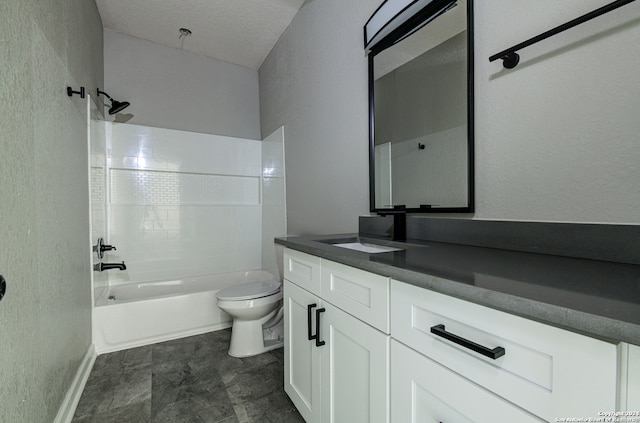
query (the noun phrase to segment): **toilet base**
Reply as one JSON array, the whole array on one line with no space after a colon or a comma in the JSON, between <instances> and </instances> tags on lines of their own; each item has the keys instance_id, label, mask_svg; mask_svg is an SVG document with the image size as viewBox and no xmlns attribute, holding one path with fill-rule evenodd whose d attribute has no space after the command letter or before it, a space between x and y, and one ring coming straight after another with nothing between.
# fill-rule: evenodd
<instances>
[{"instance_id":1,"label":"toilet base","mask_svg":"<svg viewBox=\"0 0 640 423\"><path fill-rule=\"evenodd\" d=\"M284 346L284 340L280 341L268 341L260 348L253 351L249 353L245 350L233 350L230 348L228 352L229 355L236 358L245 358L257 355L276 349L280 348Z\"/></svg>"},{"instance_id":2,"label":"toilet base","mask_svg":"<svg viewBox=\"0 0 640 423\"><path fill-rule=\"evenodd\" d=\"M241 358L253 356L275 349L282 347L284 344L284 340L283 336L274 336L266 333L267 331L272 332L277 332L276 326L284 324L282 319L271 328L264 328L263 322L268 322L278 314L279 310L276 309L266 317L257 321L246 321L234 319L233 323L229 350L228 353L231 357Z\"/></svg>"}]
</instances>

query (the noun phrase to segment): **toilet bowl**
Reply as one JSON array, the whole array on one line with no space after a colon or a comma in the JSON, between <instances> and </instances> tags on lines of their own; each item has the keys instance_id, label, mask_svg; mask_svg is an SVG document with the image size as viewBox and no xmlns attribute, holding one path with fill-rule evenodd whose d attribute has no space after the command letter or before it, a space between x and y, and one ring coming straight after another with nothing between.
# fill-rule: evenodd
<instances>
[{"instance_id":1,"label":"toilet bowl","mask_svg":"<svg viewBox=\"0 0 640 423\"><path fill-rule=\"evenodd\" d=\"M233 318L231 339L228 354L234 357L247 357L259 354L283 346L283 319L281 283L273 278L265 281L253 282L232 286L221 290L216 294L218 307Z\"/></svg>"}]
</instances>

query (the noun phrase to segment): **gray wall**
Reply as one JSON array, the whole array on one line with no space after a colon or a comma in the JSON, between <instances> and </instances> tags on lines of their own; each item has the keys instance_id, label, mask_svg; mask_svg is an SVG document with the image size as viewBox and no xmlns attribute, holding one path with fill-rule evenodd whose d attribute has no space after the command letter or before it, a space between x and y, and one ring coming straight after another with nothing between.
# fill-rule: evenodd
<instances>
[{"instance_id":1,"label":"gray wall","mask_svg":"<svg viewBox=\"0 0 640 423\"><path fill-rule=\"evenodd\" d=\"M0 270L8 282L7 294L0 303L0 422L52 422L91 342L90 256L86 102L77 96L68 98L65 86L85 86L89 91L103 84L102 24L94 1L79 0L51 1L3 0L0 4L0 103L4 105L0 118Z\"/></svg>"},{"instance_id":2,"label":"gray wall","mask_svg":"<svg viewBox=\"0 0 640 423\"><path fill-rule=\"evenodd\" d=\"M363 35L362 28L369 16L379 4L379 0L354 1L332 0L312 0L305 3L260 68L260 89L261 129L265 136L280 126L285 125L286 138L285 144L288 234L351 232L357 230L357 216L368 211L368 163L367 62L362 45Z\"/></svg>"},{"instance_id":3,"label":"gray wall","mask_svg":"<svg viewBox=\"0 0 640 423\"><path fill-rule=\"evenodd\" d=\"M635 53L640 35L640 2L631 4L522 51L521 64L512 71L504 70L500 63L488 63L488 56L603 5L600 0L568 0L559 5L555 0L495 1L475 3L476 75L476 213L457 216L462 218L640 224L640 165L640 121L637 116L640 88L637 79L640 57ZM355 2L308 0L260 69L261 128L266 135L283 123L287 129L286 149L288 229L291 234L357 231L357 215L368 214L367 97L367 68L362 46L362 27L381 0L363 0Z\"/></svg>"},{"instance_id":4,"label":"gray wall","mask_svg":"<svg viewBox=\"0 0 640 423\"><path fill-rule=\"evenodd\" d=\"M258 71L112 31L104 30L105 91L115 99L130 101L132 105L121 113L131 116L127 123L252 139L261 139L260 134Z\"/></svg>"},{"instance_id":5,"label":"gray wall","mask_svg":"<svg viewBox=\"0 0 640 423\"><path fill-rule=\"evenodd\" d=\"M640 55L627 53L638 50L640 36L640 3L633 3L522 51L520 65L512 71L504 70L499 63L489 63L487 59L492 54L601 6L600 0L575 0L559 2L553 0L516 2L505 0L496 0L476 3L476 66L476 137L477 217L519 220L640 224L640 153L638 109L640 105L640 87L637 70L640 66Z\"/></svg>"}]
</instances>

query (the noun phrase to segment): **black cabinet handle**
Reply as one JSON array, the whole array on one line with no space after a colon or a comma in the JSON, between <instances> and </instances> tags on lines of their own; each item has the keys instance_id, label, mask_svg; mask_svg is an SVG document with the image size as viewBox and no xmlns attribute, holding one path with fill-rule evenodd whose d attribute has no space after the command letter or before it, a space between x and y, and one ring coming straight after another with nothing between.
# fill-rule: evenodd
<instances>
[{"instance_id":1,"label":"black cabinet handle","mask_svg":"<svg viewBox=\"0 0 640 423\"><path fill-rule=\"evenodd\" d=\"M444 338L448 340L492 359L496 359L502 356L506 353L504 348L499 346L492 349L486 347L446 331L444 325L440 324L430 328L431 333Z\"/></svg>"},{"instance_id":2,"label":"black cabinet handle","mask_svg":"<svg viewBox=\"0 0 640 423\"><path fill-rule=\"evenodd\" d=\"M7 286L5 278L1 275L0 276L0 299L1 301L6 292L6 288Z\"/></svg>"},{"instance_id":3,"label":"black cabinet handle","mask_svg":"<svg viewBox=\"0 0 640 423\"><path fill-rule=\"evenodd\" d=\"M325 341L321 341L320 338L320 313L325 312L325 308L321 308L316 310L316 334L315 341L316 347L319 347L325 345Z\"/></svg>"},{"instance_id":4,"label":"black cabinet handle","mask_svg":"<svg viewBox=\"0 0 640 423\"><path fill-rule=\"evenodd\" d=\"M312 309L318 306L315 303L314 304L310 304L306 307L308 308L307 313L308 320L307 324L308 332L308 340L312 340L317 338L317 333L316 335L312 335Z\"/></svg>"}]
</instances>

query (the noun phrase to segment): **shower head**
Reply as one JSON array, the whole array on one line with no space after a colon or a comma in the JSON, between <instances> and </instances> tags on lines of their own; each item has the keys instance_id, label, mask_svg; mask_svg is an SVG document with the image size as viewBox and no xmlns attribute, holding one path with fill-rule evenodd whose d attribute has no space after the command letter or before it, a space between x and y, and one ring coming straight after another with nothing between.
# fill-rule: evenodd
<instances>
[{"instance_id":1,"label":"shower head","mask_svg":"<svg viewBox=\"0 0 640 423\"><path fill-rule=\"evenodd\" d=\"M103 94L105 96L111 101L111 105L109 110L109 114L112 115L117 113L123 110L130 105L130 103L125 101L126 102L120 102L116 100L115 100L106 93L107 92L101 91L98 87L97 91L97 95Z\"/></svg>"},{"instance_id":2,"label":"shower head","mask_svg":"<svg viewBox=\"0 0 640 423\"><path fill-rule=\"evenodd\" d=\"M121 102L114 100L112 100L112 104L109 110L109 114L112 115L117 113L128 107L131 104L128 102Z\"/></svg>"}]
</instances>

